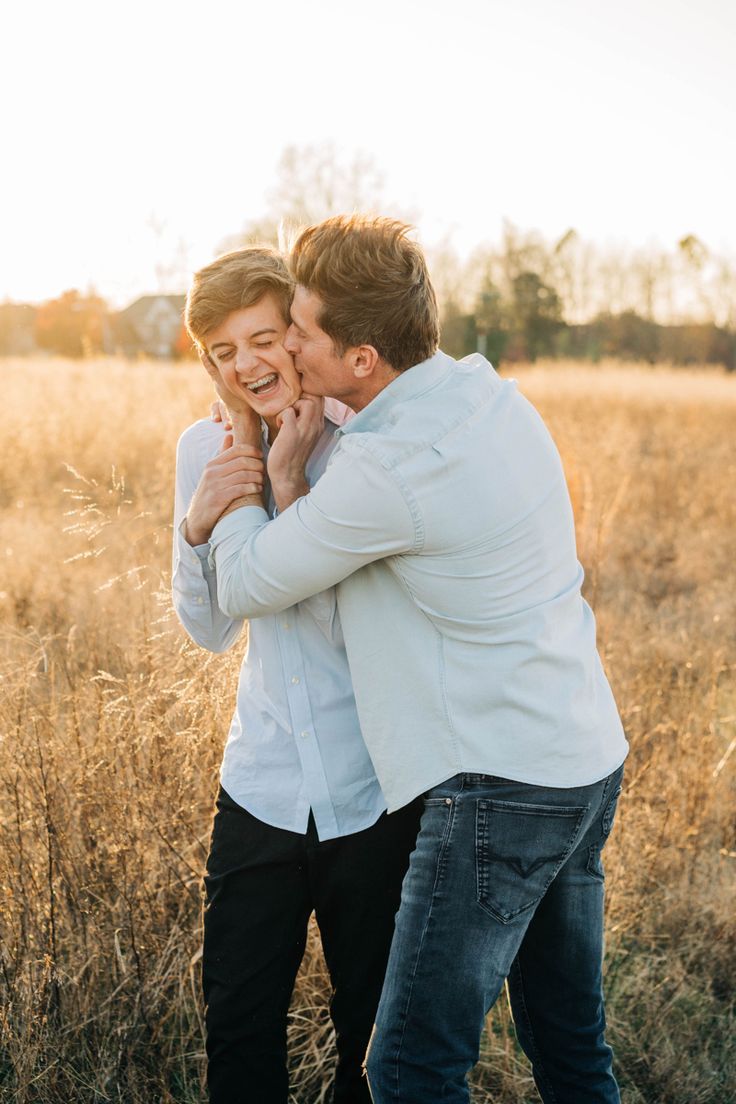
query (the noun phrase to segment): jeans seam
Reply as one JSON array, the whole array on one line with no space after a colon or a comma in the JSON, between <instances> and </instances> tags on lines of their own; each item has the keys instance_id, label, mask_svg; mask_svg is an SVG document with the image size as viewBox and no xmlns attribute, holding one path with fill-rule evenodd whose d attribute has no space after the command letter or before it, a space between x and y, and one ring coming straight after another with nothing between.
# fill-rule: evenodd
<instances>
[{"instance_id":1,"label":"jeans seam","mask_svg":"<svg viewBox=\"0 0 736 1104\"><path fill-rule=\"evenodd\" d=\"M524 1015L525 1025L533 1054L533 1063L537 1068L544 1082L545 1092L549 1094L549 1104L556 1104L557 1098L544 1067L534 1034L525 997L522 968L518 955L515 964L518 983L518 991Z\"/></svg>"},{"instance_id":2,"label":"jeans seam","mask_svg":"<svg viewBox=\"0 0 736 1104\"><path fill-rule=\"evenodd\" d=\"M413 992L414 983L423 945L431 918L434 899L440 878L445 854L454 823L455 811L455 802L453 799L447 826L437 858L437 863L430 904L427 915L418 944L409 984L406 1002L402 1012L403 1024L394 1059L395 1073L395 1098L399 1099L400 1088L399 1079L400 1056L406 1032L408 1020L408 1012Z\"/></svg>"}]
</instances>

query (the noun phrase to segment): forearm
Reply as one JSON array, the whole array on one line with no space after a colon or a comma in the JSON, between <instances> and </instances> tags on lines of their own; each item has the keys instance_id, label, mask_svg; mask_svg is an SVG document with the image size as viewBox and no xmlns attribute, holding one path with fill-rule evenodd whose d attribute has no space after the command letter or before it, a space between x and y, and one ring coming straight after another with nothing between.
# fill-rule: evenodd
<instances>
[{"instance_id":1,"label":"forearm","mask_svg":"<svg viewBox=\"0 0 736 1104\"><path fill-rule=\"evenodd\" d=\"M262 445L262 427L260 418L254 418L251 412L246 414L235 412L231 414L233 443L252 446L260 449ZM265 509L265 501L262 491L261 493L242 496L231 503L220 515L220 519L244 506L257 506Z\"/></svg>"},{"instance_id":2,"label":"forearm","mask_svg":"<svg viewBox=\"0 0 736 1104\"><path fill-rule=\"evenodd\" d=\"M236 517L222 519L214 529L211 542L218 573L218 602L228 616L253 618L277 612L326 590L369 562L414 549L422 533L393 478L378 465L352 472L351 465L341 464L329 470L310 492L272 522L263 509L241 510Z\"/></svg>"}]
</instances>

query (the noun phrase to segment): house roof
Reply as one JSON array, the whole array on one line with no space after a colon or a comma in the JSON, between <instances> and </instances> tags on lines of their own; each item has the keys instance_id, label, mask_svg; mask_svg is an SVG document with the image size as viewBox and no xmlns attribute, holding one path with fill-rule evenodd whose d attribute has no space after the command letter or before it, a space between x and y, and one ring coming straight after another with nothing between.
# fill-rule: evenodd
<instances>
[{"instance_id":1,"label":"house roof","mask_svg":"<svg viewBox=\"0 0 736 1104\"><path fill-rule=\"evenodd\" d=\"M140 297L119 313L134 323L147 317L151 306L164 302L171 306L178 314L182 314L186 301L186 294L173 295L154 294Z\"/></svg>"},{"instance_id":2,"label":"house roof","mask_svg":"<svg viewBox=\"0 0 736 1104\"><path fill-rule=\"evenodd\" d=\"M177 333L183 324L183 311L186 300L186 295L154 295L141 296L123 310L114 315L111 320L111 331L114 344L128 351L145 350L156 355L161 354L161 346L175 341Z\"/></svg>"}]
</instances>

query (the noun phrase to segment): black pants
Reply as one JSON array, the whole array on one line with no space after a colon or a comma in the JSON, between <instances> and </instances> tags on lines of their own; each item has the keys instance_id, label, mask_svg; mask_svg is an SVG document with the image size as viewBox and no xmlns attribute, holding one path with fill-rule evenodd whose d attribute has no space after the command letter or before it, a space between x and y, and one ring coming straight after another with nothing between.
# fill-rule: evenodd
<instances>
[{"instance_id":1,"label":"black pants","mask_svg":"<svg viewBox=\"0 0 736 1104\"><path fill-rule=\"evenodd\" d=\"M403 879L416 836L422 806L418 801L389 816L385 814L370 829L320 843L311 816L306 836L269 826L248 813L220 789L205 880L207 900L204 921L203 983L206 1006L208 1081L211 1104L287 1104L286 1027L289 1002L305 946L309 916L315 912L332 986L331 1014L335 1028L338 1057L334 1091L334 1104L370 1104L370 1095L361 1069L379 1000Z\"/></svg>"}]
</instances>

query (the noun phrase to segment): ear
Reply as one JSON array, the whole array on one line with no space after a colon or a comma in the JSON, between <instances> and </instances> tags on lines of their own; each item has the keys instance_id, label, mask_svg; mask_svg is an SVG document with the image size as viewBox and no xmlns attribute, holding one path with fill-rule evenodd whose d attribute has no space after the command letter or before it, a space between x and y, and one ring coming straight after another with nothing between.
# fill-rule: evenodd
<instances>
[{"instance_id":1,"label":"ear","mask_svg":"<svg viewBox=\"0 0 736 1104\"><path fill-rule=\"evenodd\" d=\"M352 349L350 353L353 373L356 379L367 379L373 376L381 362L381 358L374 346L367 345L360 345Z\"/></svg>"}]
</instances>

